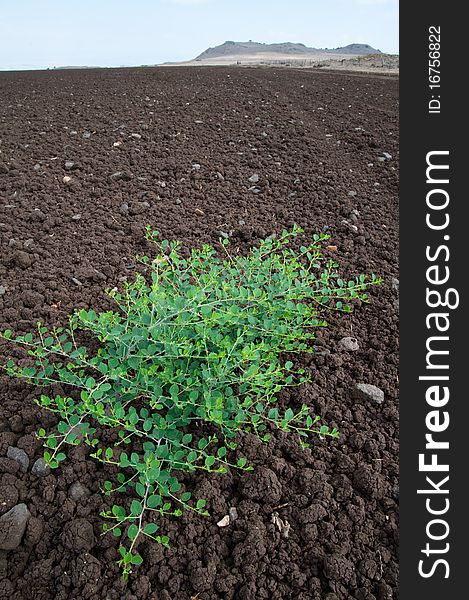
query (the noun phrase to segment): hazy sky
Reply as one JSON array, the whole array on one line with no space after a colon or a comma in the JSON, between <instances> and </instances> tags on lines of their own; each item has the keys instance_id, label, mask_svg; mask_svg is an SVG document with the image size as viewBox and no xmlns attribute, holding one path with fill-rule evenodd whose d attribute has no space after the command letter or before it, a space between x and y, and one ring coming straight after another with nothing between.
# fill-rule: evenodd
<instances>
[{"instance_id":1,"label":"hazy sky","mask_svg":"<svg viewBox=\"0 0 469 600\"><path fill-rule=\"evenodd\" d=\"M356 42L369 44L383 51L398 53L398 0L79 0L72 2L65 0L0 0L0 69L15 68L40 68L65 65L129 66L191 59L210 46L215 46L227 40L240 41L250 40L268 43L289 41L300 42L313 47L336 47Z\"/></svg>"}]
</instances>

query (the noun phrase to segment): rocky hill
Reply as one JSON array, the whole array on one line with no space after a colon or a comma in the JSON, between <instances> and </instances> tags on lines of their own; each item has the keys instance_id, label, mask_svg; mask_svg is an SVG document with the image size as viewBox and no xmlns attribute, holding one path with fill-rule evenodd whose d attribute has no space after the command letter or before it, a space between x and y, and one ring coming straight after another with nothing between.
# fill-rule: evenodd
<instances>
[{"instance_id":1,"label":"rocky hill","mask_svg":"<svg viewBox=\"0 0 469 600\"><path fill-rule=\"evenodd\" d=\"M294 43L290 42L267 44L252 41L242 42L227 41L220 45L207 49L195 58L196 61L211 60L219 58L240 57L247 56L251 57L260 54L277 54L280 56L289 56L303 58L313 55L323 54L340 55L349 55L360 56L372 54L378 54L381 52L367 44L362 44L356 43L345 46L332 49L321 49L308 47L301 43Z\"/></svg>"}]
</instances>

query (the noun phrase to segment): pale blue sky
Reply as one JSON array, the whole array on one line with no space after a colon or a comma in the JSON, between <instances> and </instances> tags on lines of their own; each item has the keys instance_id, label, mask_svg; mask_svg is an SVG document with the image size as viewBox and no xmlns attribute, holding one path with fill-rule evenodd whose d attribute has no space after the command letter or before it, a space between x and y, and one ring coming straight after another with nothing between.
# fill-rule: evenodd
<instances>
[{"instance_id":1,"label":"pale blue sky","mask_svg":"<svg viewBox=\"0 0 469 600\"><path fill-rule=\"evenodd\" d=\"M369 44L383 51L398 53L398 0L75 0L0 0L0 69L15 68L41 68L65 65L129 66L191 59L210 46L215 46L227 40L242 41L252 40L266 43L292 41L315 47L336 47L356 42Z\"/></svg>"}]
</instances>

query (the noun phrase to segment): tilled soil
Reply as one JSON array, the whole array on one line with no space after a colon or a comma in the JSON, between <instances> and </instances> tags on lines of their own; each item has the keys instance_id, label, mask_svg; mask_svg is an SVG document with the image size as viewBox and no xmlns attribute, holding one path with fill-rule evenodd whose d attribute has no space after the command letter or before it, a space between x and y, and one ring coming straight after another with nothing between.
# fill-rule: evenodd
<instances>
[{"instance_id":1,"label":"tilled soil","mask_svg":"<svg viewBox=\"0 0 469 600\"><path fill-rule=\"evenodd\" d=\"M282 407L308 402L324 421L341 429L341 441L316 440L312 448L302 452L296 439L276 433L268 446L248 435L240 441L240 451L255 467L254 472L188 477L198 497L205 497L212 517L204 518L190 512L160 524L171 539L171 550L145 541L139 548L146 562L124 583L115 565L118 539L101 535L100 511L113 502L99 493L107 473L79 445L58 470L41 477L30 470L43 449L34 432L53 423L55 417L33 404L40 390L2 376L0 383L0 514L23 502L32 514L18 549L0 553L0 599L238 600L323 599L389 600L397 598L398 442L398 283L395 279L398 268L398 79L296 70L211 68L164 68L156 69L69 71L0 74L0 325L25 333L39 320L55 325L77 306L103 309L111 305L103 290L119 285L134 270L134 256L149 250L142 234L149 223L169 239L180 239L188 246L218 242L220 235L230 234L233 246L243 252L262 238L299 223L308 237L327 228L344 274L377 273L386 281L372 292L371 304L357 308L352 316L330 316L330 327L320 332L317 353L297 362L312 371L314 382L281 394ZM385 392L382 405L354 395L356 383L374 384ZM7 448L23 448L30 462L25 473ZM291 525L288 539L283 537L271 518L274 511ZM222 530L216 524L234 506L239 518ZM346 350L338 342L346 335L358 339L359 350ZM13 347L0 345L1 361L17 352ZM259 182L247 181L255 173Z\"/></svg>"}]
</instances>

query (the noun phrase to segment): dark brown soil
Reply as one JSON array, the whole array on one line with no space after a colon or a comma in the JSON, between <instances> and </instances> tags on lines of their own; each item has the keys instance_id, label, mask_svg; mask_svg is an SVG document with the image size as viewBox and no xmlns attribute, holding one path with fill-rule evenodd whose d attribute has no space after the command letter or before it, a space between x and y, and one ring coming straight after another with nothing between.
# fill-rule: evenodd
<instances>
[{"instance_id":1,"label":"dark brown soil","mask_svg":"<svg viewBox=\"0 0 469 600\"><path fill-rule=\"evenodd\" d=\"M0 74L0 287L0 325L22 333L34 327L37 320L56 324L78 305L102 309L110 305L103 289L116 286L134 270L133 256L148 250L142 234L147 223L188 246L217 241L223 231L242 252L259 239L298 223L310 234L328 228L344 273L375 272L386 279L373 293L371 302L350 316L330 317L330 327L320 333L319 353L303 361L315 376L312 384L281 394L284 406L307 401L325 421L341 429L341 441L317 441L313 448L302 452L295 438L277 434L267 447L247 435L240 448L256 468L252 473L192 478L198 497L205 497L212 517L205 518L189 513L161 524L171 539L171 550L146 542L139 547L146 561L125 583L118 577L115 538L102 537L99 511L111 502L99 493L105 474L100 465L87 458L87 448L78 446L60 469L40 478L30 468L43 451L34 433L55 418L33 404L39 390L1 376L0 388L0 514L21 501L32 513L19 549L0 554L0 599L199 600L229 599L246 600L388 600L397 598L398 489L398 284L392 282L398 270L398 80L305 71L220 68L158 69L49 72ZM385 392L383 404L355 398L354 386L359 382L374 384ZM9 446L24 449L31 462L26 473L6 454ZM285 540L271 519L274 510L292 526ZM215 523L236 506L239 518L222 530ZM358 339L359 350L347 351L337 343L346 335ZM0 345L2 360L17 350ZM259 174L256 191L247 178ZM69 489L78 480L86 489Z\"/></svg>"}]
</instances>

